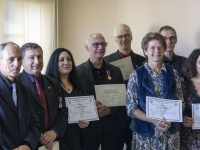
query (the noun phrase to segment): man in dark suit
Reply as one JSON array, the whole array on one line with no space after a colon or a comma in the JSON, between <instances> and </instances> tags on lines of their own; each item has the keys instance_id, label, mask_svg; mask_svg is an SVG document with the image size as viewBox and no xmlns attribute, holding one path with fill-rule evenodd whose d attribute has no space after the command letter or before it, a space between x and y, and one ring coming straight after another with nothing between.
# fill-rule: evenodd
<instances>
[{"instance_id":1,"label":"man in dark suit","mask_svg":"<svg viewBox=\"0 0 200 150\"><path fill-rule=\"evenodd\" d=\"M182 67L184 64L186 60L186 58L182 56L176 55L174 52L175 45L177 42L177 34L174 28L170 26L166 26L168 25L161 27L159 31L160 34L163 35L166 40L167 48L165 51L165 54L162 60L164 63L172 65L177 71L179 75L180 79L182 76L183 78Z\"/></svg>"},{"instance_id":2,"label":"man in dark suit","mask_svg":"<svg viewBox=\"0 0 200 150\"><path fill-rule=\"evenodd\" d=\"M90 58L85 62L77 67L77 71L80 78L83 83L85 95L95 95L95 90L94 86L104 84L124 84L123 78L121 72L119 68L112 65L108 64L103 61L103 57L106 51L107 44L103 36L99 33L94 33L89 36L86 43L85 48L90 53ZM97 109L100 119L99 121L91 121L89 126L84 130L84 140L85 150L98 150L101 143L101 150L123 150L123 142L121 136L123 130L122 126L123 122L123 116L120 116L120 112L123 111L121 107L108 107L101 103L101 100L96 100Z\"/></svg>"},{"instance_id":3,"label":"man in dark suit","mask_svg":"<svg viewBox=\"0 0 200 150\"><path fill-rule=\"evenodd\" d=\"M14 79L19 73L21 67L22 61L22 54L19 46L12 42L8 42L0 45L0 66L1 70L0 77L0 131L0 150L12 150L10 149L18 150L34 150L38 143L40 136L40 130L39 123L30 100L31 98L30 92L29 92L27 87L21 83Z\"/></svg>"},{"instance_id":4,"label":"man in dark suit","mask_svg":"<svg viewBox=\"0 0 200 150\"><path fill-rule=\"evenodd\" d=\"M104 61L108 63L124 58L130 56L132 61L133 67L135 69L142 65L146 58L133 52L133 50L131 48L132 37L132 33L130 27L128 25L124 24L119 24L119 25L115 27L114 32L115 42L116 42L118 46L118 50L115 52L109 55L104 57Z\"/></svg>"},{"instance_id":5,"label":"man in dark suit","mask_svg":"<svg viewBox=\"0 0 200 150\"><path fill-rule=\"evenodd\" d=\"M42 145L46 145L47 148L51 149L53 145L53 141L57 138L57 139L61 138L65 130L65 128L67 121L67 111L66 107L59 108L59 104L60 104L58 96L58 90L56 81L52 78L41 74L41 70L43 69L43 53L42 49L38 44L34 43L26 43L22 47L21 46L23 59L22 60L22 65L24 69L22 73L17 77L17 79L28 86L33 100L33 105L41 126L41 135L40 142Z\"/></svg>"},{"instance_id":6,"label":"man in dark suit","mask_svg":"<svg viewBox=\"0 0 200 150\"><path fill-rule=\"evenodd\" d=\"M132 62L133 68L135 69L141 66L146 59L146 58L142 56L135 53L131 50L132 34L131 30L129 26L125 24L120 24L114 28L114 34L115 40L118 46L118 50L115 52L109 55L104 57L104 61L108 63L127 57L131 57ZM127 149L127 150L131 150L132 135L132 131L129 129L129 125L131 121L131 118L124 114L126 121L124 122L124 126L126 126L126 128L124 131L124 142L126 143ZM128 81L129 80L125 80L126 86ZM126 113L125 111L124 113Z\"/></svg>"}]
</instances>

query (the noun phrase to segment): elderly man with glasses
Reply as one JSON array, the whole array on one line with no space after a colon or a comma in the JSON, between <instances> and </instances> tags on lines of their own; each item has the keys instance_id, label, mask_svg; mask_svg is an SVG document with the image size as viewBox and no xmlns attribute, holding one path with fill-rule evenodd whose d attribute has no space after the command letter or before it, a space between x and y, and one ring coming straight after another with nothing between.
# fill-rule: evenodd
<instances>
[{"instance_id":1,"label":"elderly man with glasses","mask_svg":"<svg viewBox=\"0 0 200 150\"><path fill-rule=\"evenodd\" d=\"M108 63L127 57L131 57L132 62L133 68L135 69L141 66L146 59L146 58L135 53L133 51L131 48L132 37L132 33L130 28L128 25L124 24L120 24L114 28L114 37L116 42L118 46L118 50L115 52L109 55L104 57L104 61ZM131 118L126 115L126 110L124 107L124 114L121 115L124 116L123 125L124 132L123 135L123 140L127 147L127 150L130 150L131 148L132 136L132 132L129 128L129 125L131 121ZM129 80L125 80L126 85L128 81Z\"/></svg>"},{"instance_id":2,"label":"elderly man with glasses","mask_svg":"<svg viewBox=\"0 0 200 150\"><path fill-rule=\"evenodd\" d=\"M175 44L177 43L177 35L175 29L173 27L169 26L166 25L166 26L161 27L159 31L158 32L162 35L163 35L166 40L167 48L165 51L165 54L162 60L165 63L172 65L177 71L181 80L181 82L183 78L182 67L184 64L186 60L186 58L182 56L179 56L174 53Z\"/></svg>"},{"instance_id":3,"label":"elderly man with glasses","mask_svg":"<svg viewBox=\"0 0 200 150\"><path fill-rule=\"evenodd\" d=\"M107 42L106 42L104 37L99 33L92 33L87 39L85 47L88 52L90 56L88 60L82 64L77 67L77 71L80 78L84 86L84 93L87 97L87 95L94 95L96 99L94 85L111 84L124 84L122 74L119 68L104 62L103 57L106 51ZM89 126L84 129L84 145L86 150L98 150L100 145L102 150L123 150L123 144L122 135L123 131L121 127L121 123L123 123L120 116L122 109L121 107L108 107L103 104L100 99L96 100L97 110L100 120L98 121L91 121Z\"/></svg>"},{"instance_id":4,"label":"elderly man with glasses","mask_svg":"<svg viewBox=\"0 0 200 150\"><path fill-rule=\"evenodd\" d=\"M132 60L133 68L135 69L142 65L142 63L146 60L145 57L144 57L133 52L133 50L131 48L132 37L132 33L130 27L128 25L124 24L119 24L119 25L115 27L114 32L114 37L116 42L118 46L118 50L115 52L109 55L104 57L105 62L109 63L126 57L130 56Z\"/></svg>"}]
</instances>

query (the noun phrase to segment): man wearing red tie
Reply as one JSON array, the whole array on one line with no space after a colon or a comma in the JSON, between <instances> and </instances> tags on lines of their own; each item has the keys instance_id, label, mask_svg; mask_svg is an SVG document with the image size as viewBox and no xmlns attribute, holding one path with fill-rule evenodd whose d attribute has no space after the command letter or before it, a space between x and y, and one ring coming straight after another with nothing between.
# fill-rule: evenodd
<instances>
[{"instance_id":1,"label":"man wearing red tie","mask_svg":"<svg viewBox=\"0 0 200 150\"><path fill-rule=\"evenodd\" d=\"M40 146L45 145L48 149L52 149L54 140L59 140L62 136L65 130L65 128L67 121L67 111L66 107L59 108L59 106L60 102L59 102L57 85L56 81L52 78L48 76L42 75L41 72L43 68L43 53L42 49L38 44L34 43L26 43L22 47L21 46L23 59L22 60L22 65L24 69L17 78L17 79L23 83L28 86L32 96L32 102L37 116L40 123L41 129Z\"/></svg>"}]
</instances>

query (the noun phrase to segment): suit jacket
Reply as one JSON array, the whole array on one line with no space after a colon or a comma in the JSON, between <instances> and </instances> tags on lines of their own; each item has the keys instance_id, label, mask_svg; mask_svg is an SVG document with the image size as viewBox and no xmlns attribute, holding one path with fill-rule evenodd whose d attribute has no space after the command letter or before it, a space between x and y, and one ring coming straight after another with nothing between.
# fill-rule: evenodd
<instances>
[{"instance_id":1,"label":"suit jacket","mask_svg":"<svg viewBox=\"0 0 200 150\"><path fill-rule=\"evenodd\" d=\"M146 58L142 56L137 54L132 51L133 57L131 57L132 62L133 66L134 70L135 69L141 66L146 59ZM119 50L117 50L117 51L109 55L104 57L104 61L108 63L121 59L120 56Z\"/></svg>"},{"instance_id":2,"label":"suit jacket","mask_svg":"<svg viewBox=\"0 0 200 150\"><path fill-rule=\"evenodd\" d=\"M16 83L17 95L17 108L15 105L12 98L12 90L1 76L0 77L0 149L6 150L10 150L16 148L21 145L28 145L33 150L35 149L37 145L40 138L40 128L38 120L35 114L34 109L31 103L31 95L26 86L16 80L15 83Z\"/></svg>"},{"instance_id":3,"label":"suit jacket","mask_svg":"<svg viewBox=\"0 0 200 150\"><path fill-rule=\"evenodd\" d=\"M89 127L88 126L85 130L84 128L85 134L85 136L90 137L100 136L100 135L103 129L107 134L113 135L117 135L121 134L124 128L123 127L123 116L121 116L121 112L125 112L124 107L110 107L111 113L111 114L100 118L100 121L91 121ZM78 66L77 68L77 72L81 80L84 87L84 94L87 95L94 95L96 98L95 93L95 87L94 89L95 82L92 72L89 60L84 63ZM121 72L119 68L109 64L105 63L105 75L104 84L124 84L123 78ZM106 72L106 70L109 70L110 72L111 80L108 79Z\"/></svg>"},{"instance_id":4,"label":"suit jacket","mask_svg":"<svg viewBox=\"0 0 200 150\"><path fill-rule=\"evenodd\" d=\"M52 78L48 76L42 75L41 74L44 87L44 92L46 96L48 106L49 116L50 121L49 122L49 126L47 130L53 130L57 133L58 137L62 137L63 133L64 133L67 122L68 115L67 114L67 108L65 107L59 108L58 89L58 87L56 81ZM35 88L33 84L25 72L24 70L17 78L20 81L25 84L29 87L29 91L31 92L32 102L33 105L37 116L41 126L42 132L41 130L42 133L45 132L44 126L45 122L44 110L42 106L42 104L39 98Z\"/></svg>"},{"instance_id":5,"label":"suit jacket","mask_svg":"<svg viewBox=\"0 0 200 150\"><path fill-rule=\"evenodd\" d=\"M185 57L173 54L171 61L165 56L163 56L162 62L166 63L165 64L171 65L175 68L173 69L176 69L179 75L179 77L183 77L183 75L182 68L185 63L186 59Z\"/></svg>"}]
</instances>

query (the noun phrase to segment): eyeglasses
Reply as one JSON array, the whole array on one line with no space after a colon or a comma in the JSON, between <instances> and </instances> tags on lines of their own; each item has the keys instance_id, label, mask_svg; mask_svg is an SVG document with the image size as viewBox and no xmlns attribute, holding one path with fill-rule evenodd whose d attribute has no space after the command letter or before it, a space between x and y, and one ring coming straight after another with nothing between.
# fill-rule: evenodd
<instances>
[{"instance_id":1,"label":"eyeglasses","mask_svg":"<svg viewBox=\"0 0 200 150\"><path fill-rule=\"evenodd\" d=\"M122 40L123 38L128 39L130 39L131 35L129 34L123 34L125 35L120 35L116 37L118 40Z\"/></svg>"},{"instance_id":2,"label":"eyeglasses","mask_svg":"<svg viewBox=\"0 0 200 150\"><path fill-rule=\"evenodd\" d=\"M97 42L96 42L92 43L92 44L94 48L98 48L100 44L104 49L106 47L108 43L107 42L103 42L99 43Z\"/></svg>"},{"instance_id":3,"label":"eyeglasses","mask_svg":"<svg viewBox=\"0 0 200 150\"><path fill-rule=\"evenodd\" d=\"M151 52L155 52L156 48L159 52L160 51L165 49L161 46L157 47L153 46L152 47L148 47Z\"/></svg>"},{"instance_id":4,"label":"eyeglasses","mask_svg":"<svg viewBox=\"0 0 200 150\"><path fill-rule=\"evenodd\" d=\"M171 41L176 39L176 37L175 36L171 36L168 38L164 36L165 40L169 40L168 39Z\"/></svg>"}]
</instances>

